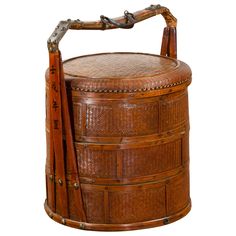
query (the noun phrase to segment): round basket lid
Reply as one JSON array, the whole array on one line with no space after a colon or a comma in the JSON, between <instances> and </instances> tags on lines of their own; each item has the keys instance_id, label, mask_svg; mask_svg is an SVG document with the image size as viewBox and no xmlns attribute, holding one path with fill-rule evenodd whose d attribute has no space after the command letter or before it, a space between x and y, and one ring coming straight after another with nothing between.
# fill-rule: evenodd
<instances>
[{"instance_id":1,"label":"round basket lid","mask_svg":"<svg viewBox=\"0 0 236 236\"><path fill-rule=\"evenodd\" d=\"M140 53L103 53L101 54L96 54L78 57L67 60L63 64L65 76L66 80L71 80L71 85L72 89L83 91L98 92L126 92L145 91L159 89L176 86L191 81L191 71L188 65L178 60L157 55Z\"/></svg>"}]
</instances>

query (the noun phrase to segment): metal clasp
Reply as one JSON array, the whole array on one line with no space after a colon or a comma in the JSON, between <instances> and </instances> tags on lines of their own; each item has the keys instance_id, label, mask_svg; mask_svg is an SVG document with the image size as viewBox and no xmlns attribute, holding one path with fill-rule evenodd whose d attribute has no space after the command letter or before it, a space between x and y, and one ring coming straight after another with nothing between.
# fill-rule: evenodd
<instances>
[{"instance_id":1,"label":"metal clasp","mask_svg":"<svg viewBox=\"0 0 236 236\"><path fill-rule=\"evenodd\" d=\"M70 19L66 20L68 21L63 21L59 22L58 26L56 27L54 31L50 37L47 42L48 44L48 46L49 52L56 52L54 51L58 50L58 45L60 41L65 34L69 28L71 24L72 23Z\"/></svg>"},{"instance_id":2,"label":"metal clasp","mask_svg":"<svg viewBox=\"0 0 236 236\"><path fill-rule=\"evenodd\" d=\"M110 24L115 26L119 28L128 29L132 28L136 22L135 17L133 14L127 11L124 12L124 17L126 21L126 23L120 23L114 20L103 15L100 16L101 22L103 23L104 27L105 30L106 26L106 25Z\"/></svg>"}]
</instances>

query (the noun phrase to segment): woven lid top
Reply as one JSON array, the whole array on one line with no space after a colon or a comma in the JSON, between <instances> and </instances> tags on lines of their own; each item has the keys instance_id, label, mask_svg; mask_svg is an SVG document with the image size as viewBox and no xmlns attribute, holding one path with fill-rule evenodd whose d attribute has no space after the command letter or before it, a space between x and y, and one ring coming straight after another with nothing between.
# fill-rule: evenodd
<instances>
[{"instance_id":1,"label":"woven lid top","mask_svg":"<svg viewBox=\"0 0 236 236\"><path fill-rule=\"evenodd\" d=\"M102 54L97 54L78 57L67 60L63 63L65 78L72 80L71 85L72 89L95 92L127 92L144 91L158 89L175 86L186 82L191 79L191 70L184 62L170 58L151 54L135 53L104 53Z\"/></svg>"}]
</instances>

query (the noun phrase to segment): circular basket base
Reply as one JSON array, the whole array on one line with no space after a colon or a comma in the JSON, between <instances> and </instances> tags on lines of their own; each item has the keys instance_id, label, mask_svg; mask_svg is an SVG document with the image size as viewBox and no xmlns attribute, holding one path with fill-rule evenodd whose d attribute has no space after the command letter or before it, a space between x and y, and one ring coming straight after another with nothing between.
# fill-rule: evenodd
<instances>
[{"instance_id":1,"label":"circular basket base","mask_svg":"<svg viewBox=\"0 0 236 236\"><path fill-rule=\"evenodd\" d=\"M46 200L44 206L46 212L50 218L57 222L74 228L86 230L103 231L115 231L134 230L148 228L160 226L175 222L176 221L182 218L186 215L188 214L191 209L191 200L188 205L180 211L173 215L164 218L147 221L134 223L122 224L101 224L82 222L75 221L70 219L64 218L56 213L53 212L48 206Z\"/></svg>"}]
</instances>

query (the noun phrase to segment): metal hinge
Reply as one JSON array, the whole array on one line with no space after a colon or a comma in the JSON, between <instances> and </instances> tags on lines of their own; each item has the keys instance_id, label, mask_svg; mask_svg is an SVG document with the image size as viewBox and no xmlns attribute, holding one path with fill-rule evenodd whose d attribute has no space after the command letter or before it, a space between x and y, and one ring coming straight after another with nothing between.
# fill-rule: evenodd
<instances>
[{"instance_id":1,"label":"metal hinge","mask_svg":"<svg viewBox=\"0 0 236 236\"><path fill-rule=\"evenodd\" d=\"M69 28L72 22L69 18L67 21L60 21L58 25L57 26L54 31L49 38L47 42L48 46L49 53L50 52L54 52L58 50L58 45L60 41L65 34Z\"/></svg>"}]
</instances>

